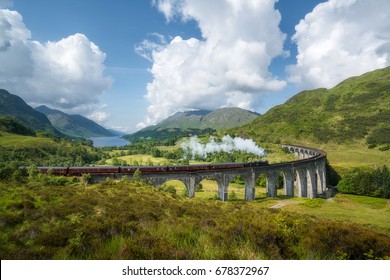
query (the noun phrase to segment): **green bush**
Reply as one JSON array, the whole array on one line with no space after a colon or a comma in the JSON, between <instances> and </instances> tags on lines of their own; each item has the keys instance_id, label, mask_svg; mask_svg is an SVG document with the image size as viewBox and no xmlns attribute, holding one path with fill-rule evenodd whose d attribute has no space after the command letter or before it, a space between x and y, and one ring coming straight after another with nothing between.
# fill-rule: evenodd
<instances>
[{"instance_id":1,"label":"green bush","mask_svg":"<svg viewBox=\"0 0 390 280\"><path fill-rule=\"evenodd\" d=\"M390 198L390 172L387 166L383 166L383 167L375 169L370 168L366 167L355 168L349 171L340 181L337 186L337 190L342 193L371 196L377 197Z\"/></svg>"},{"instance_id":2,"label":"green bush","mask_svg":"<svg viewBox=\"0 0 390 280\"><path fill-rule=\"evenodd\" d=\"M385 144L390 144L390 127L379 127L372 131L372 132L367 138L367 143L370 144L374 144L378 145Z\"/></svg>"},{"instance_id":3,"label":"green bush","mask_svg":"<svg viewBox=\"0 0 390 280\"><path fill-rule=\"evenodd\" d=\"M380 147L379 148L380 151L386 151L390 150L390 145L388 144L386 145L384 145Z\"/></svg>"},{"instance_id":4,"label":"green bush","mask_svg":"<svg viewBox=\"0 0 390 280\"><path fill-rule=\"evenodd\" d=\"M174 186L167 184L169 185L165 185L162 187L161 188L162 191L169 193L173 195L176 195L176 191L177 192L175 187Z\"/></svg>"}]
</instances>

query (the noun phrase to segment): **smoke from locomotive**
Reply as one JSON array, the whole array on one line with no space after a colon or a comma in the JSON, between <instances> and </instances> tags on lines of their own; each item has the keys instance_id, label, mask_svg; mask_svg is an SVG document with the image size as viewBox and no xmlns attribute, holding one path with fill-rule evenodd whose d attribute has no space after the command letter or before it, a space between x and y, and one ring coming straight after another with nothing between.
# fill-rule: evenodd
<instances>
[{"instance_id":1,"label":"smoke from locomotive","mask_svg":"<svg viewBox=\"0 0 390 280\"><path fill-rule=\"evenodd\" d=\"M188 141L183 141L180 145L185 152L185 156L191 155L193 159L198 156L204 159L210 154L223 151L229 153L233 151L241 151L251 153L260 157L265 157L266 155L264 149L260 147L251 139L245 139L238 137L233 138L229 135L225 135L221 142L217 142L214 138L211 138L209 142L204 144L200 142L197 136L192 136Z\"/></svg>"}]
</instances>

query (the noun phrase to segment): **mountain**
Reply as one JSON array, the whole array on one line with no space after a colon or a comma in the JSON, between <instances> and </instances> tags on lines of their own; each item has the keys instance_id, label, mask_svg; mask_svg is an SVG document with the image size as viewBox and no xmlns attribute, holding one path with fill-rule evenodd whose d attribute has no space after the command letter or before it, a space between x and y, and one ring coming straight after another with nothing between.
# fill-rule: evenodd
<instances>
[{"instance_id":1,"label":"mountain","mask_svg":"<svg viewBox=\"0 0 390 280\"><path fill-rule=\"evenodd\" d=\"M23 124L37 131L41 131L49 133L54 135L61 136L62 134L56 129L52 126L48 118L43 114L35 110L27 104L23 99L16 95L10 93L4 89L0 89L0 116L8 116L13 117L18 120Z\"/></svg>"},{"instance_id":2,"label":"mountain","mask_svg":"<svg viewBox=\"0 0 390 280\"><path fill-rule=\"evenodd\" d=\"M390 67L367 73L358 77L353 77L345 80L331 89L322 88L301 92L291 98L285 103L271 109L265 114L259 117L252 122L239 128L233 129L229 132L240 135L246 135L260 142L289 142L293 141L299 143L348 143L362 141L372 147L379 145L390 144Z\"/></svg>"},{"instance_id":3,"label":"mountain","mask_svg":"<svg viewBox=\"0 0 390 280\"><path fill-rule=\"evenodd\" d=\"M42 105L34 109L46 115L49 120L53 126L63 133L73 137L82 137L86 138L90 137L109 136L114 136L114 134L109 131L91 120L80 115L69 115L61 111L52 109L46 106Z\"/></svg>"},{"instance_id":4,"label":"mountain","mask_svg":"<svg viewBox=\"0 0 390 280\"><path fill-rule=\"evenodd\" d=\"M170 128L175 128L186 129L190 128L193 129L197 128L197 129L201 128L201 124L203 119L207 114L211 113L211 111L201 110L195 111L178 112L162 121L156 125L147 127L142 130L158 130Z\"/></svg>"},{"instance_id":5,"label":"mountain","mask_svg":"<svg viewBox=\"0 0 390 280\"><path fill-rule=\"evenodd\" d=\"M227 129L243 125L253 120L259 116L259 114L243 109L231 107L232 108L224 108L213 111L199 110L193 111L179 112L160 122L159 124L147 127L135 133L124 137L125 138L131 141L138 138L146 138L150 137L156 139L166 139L175 136L199 135L205 133L210 133L217 130L223 129Z\"/></svg>"},{"instance_id":6,"label":"mountain","mask_svg":"<svg viewBox=\"0 0 390 280\"><path fill-rule=\"evenodd\" d=\"M179 112L169 117L158 124L158 125L147 128L145 130L154 129L176 128L187 129L204 129L211 128L217 130L222 129L226 129L241 126L255 119L259 114L246 110L233 107L228 108L224 108L213 111L200 110L194 111Z\"/></svg>"},{"instance_id":7,"label":"mountain","mask_svg":"<svg viewBox=\"0 0 390 280\"><path fill-rule=\"evenodd\" d=\"M125 133L124 132L113 129L107 129L109 132L116 136L122 136L127 134Z\"/></svg>"}]
</instances>

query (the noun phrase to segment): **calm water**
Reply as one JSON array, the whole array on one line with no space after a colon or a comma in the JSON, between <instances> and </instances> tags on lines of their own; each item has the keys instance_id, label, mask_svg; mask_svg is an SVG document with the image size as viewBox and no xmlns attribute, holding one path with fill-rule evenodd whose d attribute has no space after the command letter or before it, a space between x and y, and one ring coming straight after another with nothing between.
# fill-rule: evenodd
<instances>
[{"instance_id":1,"label":"calm water","mask_svg":"<svg viewBox=\"0 0 390 280\"><path fill-rule=\"evenodd\" d=\"M88 138L93 141L94 148L95 147L116 146L123 146L129 144L129 142L123 139L118 136L114 136L116 137L94 137Z\"/></svg>"}]
</instances>

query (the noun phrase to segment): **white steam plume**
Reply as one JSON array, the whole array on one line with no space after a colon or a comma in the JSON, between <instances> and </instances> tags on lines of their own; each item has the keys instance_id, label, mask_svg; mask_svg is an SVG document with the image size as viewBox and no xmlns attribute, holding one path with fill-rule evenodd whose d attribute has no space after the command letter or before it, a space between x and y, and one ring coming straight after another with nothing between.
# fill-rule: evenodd
<instances>
[{"instance_id":1,"label":"white steam plume","mask_svg":"<svg viewBox=\"0 0 390 280\"><path fill-rule=\"evenodd\" d=\"M204 144L200 143L200 142L197 136L192 136L188 141L183 141L180 145L183 150L188 154L191 154L193 159L195 156L199 156L202 158L206 158L208 154L210 154L223 151L229 153L233 151L243 151L254 154L260 157L265 157L266 155L264 149L260 147L251 139L245 139L238 137L233 138L229 135L225 135L220 142L216 142L214 138L211 138L209 142Z\"/></svg>"}]
</instances>

